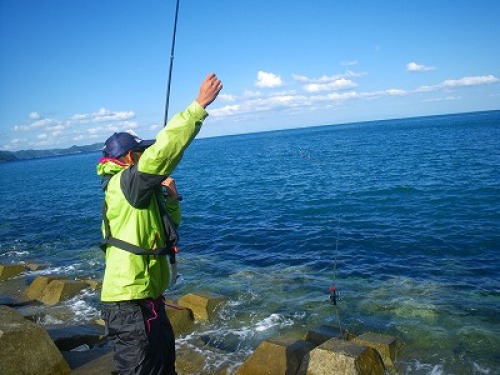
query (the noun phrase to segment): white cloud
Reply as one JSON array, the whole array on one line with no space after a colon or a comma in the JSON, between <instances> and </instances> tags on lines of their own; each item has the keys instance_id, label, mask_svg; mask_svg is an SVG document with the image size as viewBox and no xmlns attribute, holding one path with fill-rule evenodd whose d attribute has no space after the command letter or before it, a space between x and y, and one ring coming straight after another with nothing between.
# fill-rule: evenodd
<instances>
[{"instance_id":1,"label":"white cloud","mask_svg":"<svg viewBox=\"0 0 500 375\"><path fill-rule=\"evenodd\" d=\"M275 74L261 71L260 70L257 74L257 80L255 84L256 86L264 88L270 88L282 86L283 84L281 77Z\"/></svg>"},{"instance_id":2,"label":"white cloud","mask_svg":"<svg viewBox=\"0 0 500 375\"><path fill-rule=\"evenodd\" d=\"M465 77L460 79L454 80L447 80L442 83L442 86L447 87L473 86L480 85L490 84L495 83L499 81L496 77L492 75L486 76L479 76Z\"/></svg>"},{"instance_id":3,"label":"white cloud","mask_svg":"<svg viewBox=\"0 0 500 375\"><path fill-rule=\"evenodd\" d=\"M220 93L218 97L219 100L227 102L234 102L236 99L237 98L233 95L224 93Z\"/></svg>"},{"instance_id":4,"label":"white cloud","mask_svg":"<svg viewBox=\"0 0 500 375\"><path fill-rule=\"evenodd\" d=\"M268 90L246 90L239 93L222 93L218 102L221 106L214 105L210 109L211 118L218 120L231 117L231 121L254 120L261 118L269 112L292 114L345 106L346 102L354 100L365 101L383 98L406 96L421 94L419 99L425 101L452 100L460 99L459 88L498 83L500 79L493 75L469 76L457 79L449 79L433 85L427 85L406 89L394 88L365 91L359 91L359 85L353 79L367 73L349 71L345 73L312 77L296 74L292 75L293 81L287 84L286 89ZM60 145L65 146L70 142L89 143L104 139L114 132L129 129L137 129L137 133L143 133L138 122L134 121L135 115L134 111L113 111L103 107L95 112L77 114L61 120L43 118L35 111L29 115L31 121L14 127L18 133L23 132L25 138L15 137L0 148L8 150L24 149L36 146L45 146L54 148ZM272 73L258 72L258 82L262 88L284 86L280 76ZM162 125L155 124L141 127L146 131L157 131ZM442 98L432 99L438 96L432 92L442 93Z\"/></svg>"},{"instance_id":5,"label":"white cloud","mask_svg":"<svg viewBox=\"0 0 500 375\"><path fill-rule=\"evenodd\" d=\"M359 72L355 72L348 70L345 73L331 76L325 75L321 76L317 78L310 78L306 76L302 75L293 74L292 76L295 81L305 83L316 83L320 84L329 83L342 79L354 77L359 77L364 75L367 73Z\"/></svg>"},{"instance_id":6,"label":"white cloud","mask_svg":"<svg viewBox=\"0 0 500 375\"><path fill-rule=\"evenodd\" d=\"M460 79L452 80L446 80L439 84L435 85L426 85L418 87L414 92L430 92L450 88L474 86L491 84L499 82L499 79L493 75L488 75L484 76L476 76L464 77Z\"/></svg>"},{"instance_id":7,"label":"white cloud","mask_svg":"<svg viewBox=\"0 0 500 375\"><path fill-rule=\"evenodd\" d=\"M331 82L323 83L312 83L304 85L303 89L307 92L313 93L323 91L334 91L350 89L359 86L354 82L345 78L341 78Z\"/></svg>"},{"instance_id":8,"label":"white cloud","mask_svg":"<svg viewBox=\"0 0 500 375\"><path fill-rule=\"evenodd\" d=\"M436 70L436 68L431 66L427 66L420 64L418 64L414 62L411 62L407 64L406 69L407 71L414 72L422 72Z\"/></svg>"},{"instance_id":9,"label":"white cloud","mask_svg":"<svg viewBox=\"0 0 500 375\"><path fill-rule=\"evenodd\" d=\"M97 112L86 114L77 114L71 117L69 121L81 124L90 123L97 123L118 121L127 120L131 119L135 117L135 113L133 111L115 112L109 110L105 108L102 108Z\"/></svg>"}]
</instances>

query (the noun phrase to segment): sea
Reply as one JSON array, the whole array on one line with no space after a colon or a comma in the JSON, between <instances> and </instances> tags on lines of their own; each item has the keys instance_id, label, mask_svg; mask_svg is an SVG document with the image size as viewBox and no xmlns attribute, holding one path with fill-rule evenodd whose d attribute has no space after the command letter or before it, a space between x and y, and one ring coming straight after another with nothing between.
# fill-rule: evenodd
<instances>
[{"instance_id":1,"label":"sea","mask_svg":"<svg viewBox=\"0 0 500 375\"><path fill-rule=\"evenodd\" d=\"M263 340L279 336L302 337L308 330L326 324L358 335L369 331L397 337L401 344L398 360L399 371L406 374L500 374L500 111L480 112L310 127L194 140L173 174L183 198L179 263L181 278L164 295L174 299L193 291L223 295L227 300L213 323L197 323L194 332L177 337L177 350L193 350L205 357L205 372L226 368L231 375ZM105 260L99 247L102 193L96 171L100 153L81 154L0 164L0 263L33 262L49 265L46 269L28 274L31 279L40 274L61 274L102 280ZM89 290L39 315L39 324L91 322L100 316L99 292ZM331 287L336 288L336 306L331 301Z\"/></svg>"}]
</instances>

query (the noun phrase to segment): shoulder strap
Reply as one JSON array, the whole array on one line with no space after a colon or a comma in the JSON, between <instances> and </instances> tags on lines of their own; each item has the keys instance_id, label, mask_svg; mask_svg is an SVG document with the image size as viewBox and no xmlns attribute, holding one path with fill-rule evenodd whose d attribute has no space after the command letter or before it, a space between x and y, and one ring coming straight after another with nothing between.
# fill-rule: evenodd
<instances>
[{"instance_id":1,"label":"shoulder strap","mask_svg":"<svg viewBox=\"0 0 500 375\"><path fill-rule=\"evenodd\" d=\"M107 205L104 198L102 209L102 214L104 226L104 240L100 246L101 250L106 251L108 245L114 246L121 249L132 253L136 255L169 255L169 259L171 264L175 263L175 247L178 241L178 234L169 216L165 206L162 200L161 192L155 194L160 213L162 217L163 225L166 237L166 246L158 249L146 249L125 241L119 239L112 236L109 223L107 216ZM110 174L103 177L101 185L104 191L106 190L108 183L112 176Z\"/></svg>"},{"instance_id":2,"label":"shoulder strap","mask_svg":"<svg viewBox=\"0 0 500 375\"><path fill-rule=\"evenodd\" d=\"M102 213L104 225L105 233L104 239L100 247L105 253L108 245L114 246L121 249L132 253L136 255L170 255L170 250L166 247L155 249L146 249L125 241L116 238L111 235L109 221L106 214L107 210L107 206L104 200Z\"/></svg>"}]
</instances>

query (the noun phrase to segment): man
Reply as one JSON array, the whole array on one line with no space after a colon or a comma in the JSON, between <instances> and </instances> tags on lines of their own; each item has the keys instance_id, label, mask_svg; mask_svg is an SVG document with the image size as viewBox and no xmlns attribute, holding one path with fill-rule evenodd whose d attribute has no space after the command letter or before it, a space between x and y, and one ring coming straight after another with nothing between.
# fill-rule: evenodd
<instances>
[{"instance_id":1,"label":"man","mask_svg":"<svg viewBox=\"0 0 500 375\"><path fill-rule=\"evenodd\" d=\"M175 182L168 177L180 161L185 150L198 133L207 114L205 108L214 101L222 88L222 82L212 73L202 82L197 99L184 111L176 114L163 130L159 132L154 141L145 141L130 133L115 133L106 141L103 151L104 156L97 167L97 173L105 179L105 192L103 229L106 266L101 293L102 313L108 333L114 344L115 363L119 374L175 374L175 343L172 328L166 315L163 294L171 279L169 263L176 263L173 248L176 242L175 228L180 219ZM166 205L161 193L162 186L166 187L170 197Z\"/></svg>"}]
</instances>

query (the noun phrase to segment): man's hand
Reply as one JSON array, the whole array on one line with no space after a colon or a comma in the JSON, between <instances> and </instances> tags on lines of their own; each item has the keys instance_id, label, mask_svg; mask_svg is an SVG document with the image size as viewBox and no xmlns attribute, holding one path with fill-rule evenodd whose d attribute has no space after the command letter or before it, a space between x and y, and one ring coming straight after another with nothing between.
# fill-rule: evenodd
<instances>
[{"instance_id":1,"label":"man's hand","mask_svg":"<svg viewBox=\"0 0 500 375\"><path fill-rule=\"evenodd\" d=\"M201 84L199 94L196 100L204 109L215 100L221 90L223 86L221 81L217 77L214 73L210 73Z\"/></svg>"},{"instance_id":2,"label":"man's hand","mask_svg":"<svg viewBox=\"0 0 500 375\"><path fill-rule=\"evenodd\" d=\"M178 198L179 196L175 181L173 178L169 177L168 177L160 184L163 186L167 189L168 195L173 198Z\"/></svg>"}]
</instances>

